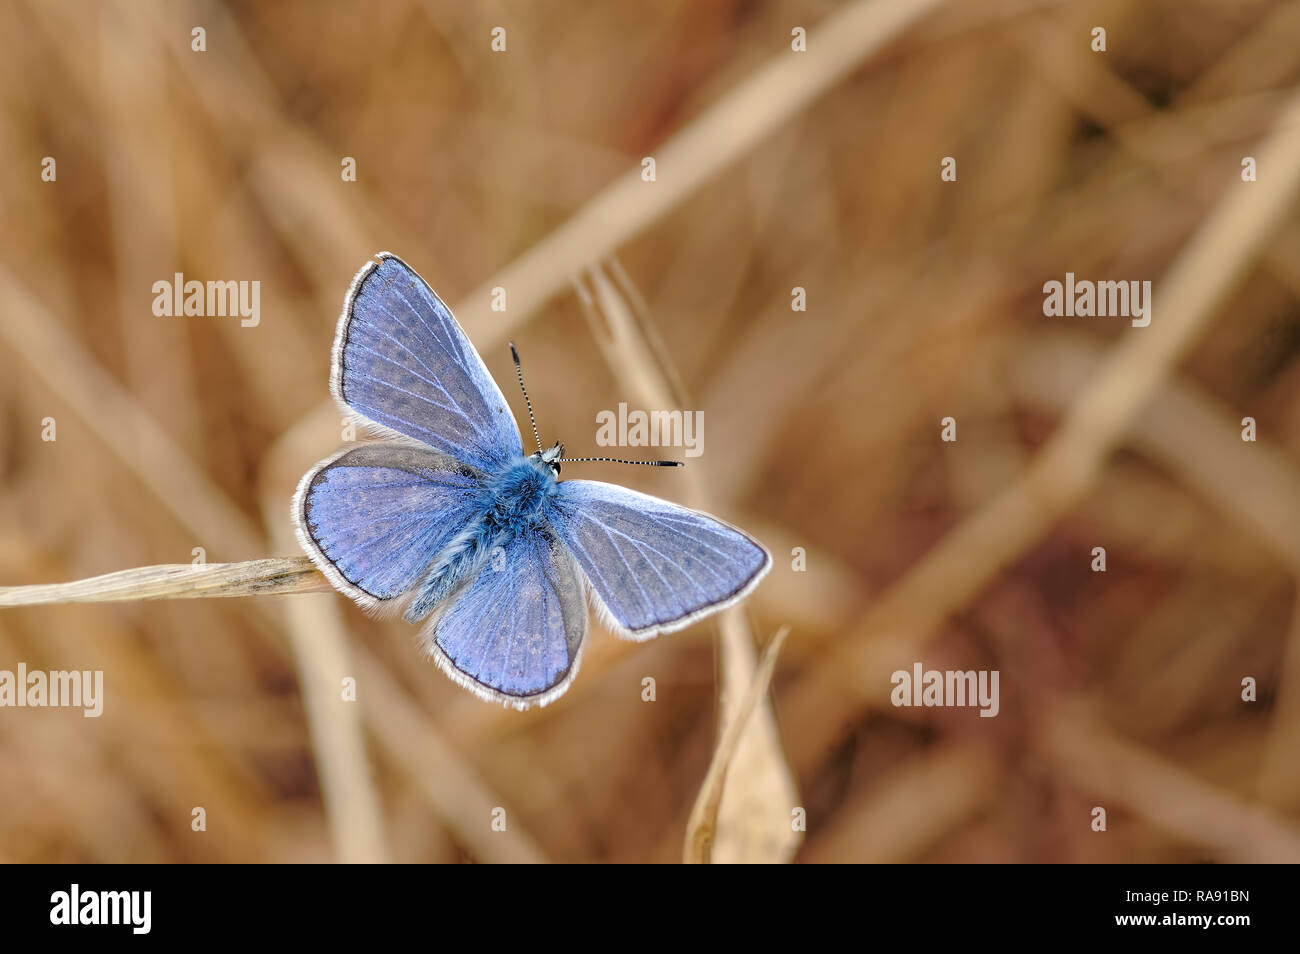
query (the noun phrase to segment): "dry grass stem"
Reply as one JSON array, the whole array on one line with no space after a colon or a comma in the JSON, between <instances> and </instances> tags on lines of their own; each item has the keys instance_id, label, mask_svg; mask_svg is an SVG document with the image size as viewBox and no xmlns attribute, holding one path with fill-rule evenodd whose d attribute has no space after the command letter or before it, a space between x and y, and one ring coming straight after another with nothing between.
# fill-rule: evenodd
<instances>
[{"instance_id":1,"label":"dry grass stem","mask_svg":"<svg viewBox=\"0 0 1300 954\"><path fill-rule=\"evenodd\" d=\"M0 587L0 608L44 604L250 596L326 592L333 589L306 556L264 559L235 563L195 565L186 564L151 566L120 571L73 582L22 586Z\"/></svg>"},{"instance_id":2,"label":"dry grass stem","mask_svg":"<svg viewBox=\"0 0 1300 954\"><path fill-rule=\"evenodd\" d=\"M710 863L717 826L718 814L726 783L728 771L750 719L759 701L768 690L780 650L789 632L789 627L783 627L776 632L762 652L748 688L743 697L738 700L720 737L688 822L683 859L686 863Z\"/></svg>"}]
</instances>

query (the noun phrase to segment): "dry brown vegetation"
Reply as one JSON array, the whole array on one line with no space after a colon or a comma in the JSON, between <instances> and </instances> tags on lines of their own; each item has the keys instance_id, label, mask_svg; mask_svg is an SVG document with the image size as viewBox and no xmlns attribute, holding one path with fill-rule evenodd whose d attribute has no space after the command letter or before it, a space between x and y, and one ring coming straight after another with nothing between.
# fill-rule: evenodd
<instances>
[{"instance_id":1,"label":"dry brown vegetation","mask_svg":"<svg viewBox=\"0 0 1300 954\"><path fill-rule=\"evenodd\" d=\"M1300 226L1300 4L1269 0L1063 3L1041 0L796 2L231 4L8 2L0 15L0 583L49 584L140 566L297 556L287 505L298 476L340 444L340 416L327 400L329 345L346 282L380 248L401 254L447 298L513 402L507 336L518 341L544 438L594 453L595 411L619 405L703 408L706 453L683 470L591 467L581 472L710 509L756 533L775 554L773 573L741 609L643 645L620 643L594 624L581 675L563 700L523 714L479 703L418 657L409 625L370 619L336 593L30 606L0 612L0 668L104 669L106 713L0 708L0 861L677 861L714 747L745 698L762 644L789 625L772 684L727 772L714 859L826 861L1300 861ZM1002 712L891 707L889 673L919 660L929 669L999 669ZM1153 322L1042 316L1042 283L1077 276L1155 282ZM152 315L153 282L185 277L261 281L261 323ZM343 675L358 679L357 704L338 700ZM792 27L809 29L807 53L790 50ZM957 419L957 443L939 441L942 417ZM657 157L657 181L640 181L641 157ZM942 157L957 158L958 181L940 182ZM356 158L358 182L340 181L341 157ZM490 51L492 27L507 27L507 52ZM793 807L806 810L807 834L788 831ZM1107 807L1108 831L1090 830L1092 807ZM57 158L57 182L40 181L43 156ZM493 807L507 808L509 831L490 830ZM208 832L191 832L192 807L206 808ZM1258 182L1242 182L1242 157L1258 160ZM791 312L792 287L807 289L808 311ZM507 288L508 310L489 309L492 287ZM1107 572L1091 572L1093 547L1107 548ZM1240 440L1244 416L1257 420L1258 442ZM1096 25L1107 28L1107 52L1089 49ZM1242 678L1258 680L1258 701L1242 701ZM191 51L193 27L205 27L207 52ZM657 679L657 702L641 701L644 677Z\"/></svg>"}]
</instances>

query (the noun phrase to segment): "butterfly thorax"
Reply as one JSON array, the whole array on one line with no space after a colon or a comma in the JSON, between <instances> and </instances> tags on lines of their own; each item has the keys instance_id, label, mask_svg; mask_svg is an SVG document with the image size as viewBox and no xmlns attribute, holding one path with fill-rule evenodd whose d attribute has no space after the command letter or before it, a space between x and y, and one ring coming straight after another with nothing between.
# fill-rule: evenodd
<instances>
[{"instance_id":1,"label":"butterfly thorax","mask_svg":"<svg viewBox=\"0 0 1300 954\"><path fill-rule=\"evenodd\" d=\"M558 483L551 467L536 457L526 458L520 457L486 482L482 511L488 526L512 531L537 525L544 520L551 501L556 492Z\"/></svg>"},{"instance_id":2,"label":"butterfly thorax","mask_svg":"<svg viewBox=\"0 0 1300 954\"><path fill-rule=\"evenodd\" d=\"M486 480L476 510L479 515L447 542L426 573L404 615L409 621L416 622L426 617L460 585L472 581L491 564L495 554L501 554L504 547L520 533L544 523L558 484L553 468L541 459L520 457Z\"/></svg>"}]
</instances>

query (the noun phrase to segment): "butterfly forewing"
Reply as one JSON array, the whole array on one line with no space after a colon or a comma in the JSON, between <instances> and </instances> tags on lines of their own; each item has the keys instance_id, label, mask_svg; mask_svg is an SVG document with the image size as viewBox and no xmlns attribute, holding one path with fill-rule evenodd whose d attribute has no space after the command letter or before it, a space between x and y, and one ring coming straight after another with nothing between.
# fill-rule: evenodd
<instances>
[{"instance_id":1,"label":"butterfly forewing","mask_svg":"<svg viewBox=\"0 0 1300 954\"><path fill-rule=\"evenodd\" d=\"M414 270L391 253L382 253L358 273L347 296L335 344L332 386L335 397L350 409L386 429L414 439L481 470L490 470L522 452L519 431L506 401L480 357L443 302Z\"/></svg>"}]
</instances>

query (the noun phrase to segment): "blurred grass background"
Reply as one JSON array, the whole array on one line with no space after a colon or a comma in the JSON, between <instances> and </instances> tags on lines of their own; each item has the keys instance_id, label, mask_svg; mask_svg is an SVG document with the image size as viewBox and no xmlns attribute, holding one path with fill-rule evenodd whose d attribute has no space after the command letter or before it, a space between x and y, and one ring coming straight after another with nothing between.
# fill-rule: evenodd
<instances>
[{"instance_id":1,"label":"blurred grass background","mask_svg":"<svg viewBox=\"0 0 1300 954\"><path fill-rule=\"evenodd\" d=\"M102 4L3 0L0 12L0 444L0 584L54 583L141 565L296 554L287 507L297 477L342 440L326 389L332 329L350 276L380 248L403 255L452 305L516 409L505 335L518 341L544 440L595 453L595 413L637 398L570 284L615 253L679 386L705 414L705 454L697 467L712 507L768 544L775 569L744 607L757 635L791 624L770 699L807 827L796 861L1061 861L1300 860L1300 618L1294 609L1300 560L1300 238L1290 191L1194 335L1148 378L1153 391L1040 523L991 520L996 556L967 533L1010 488L1025 487L1030 468L1117 348L1176 326L1158 283L1151 329L1112 319L1047 320L1040 311L1045 280L1162 278L1221 203L1279 177L1277 162L1245 185L1239 170L1293 109L1300 69L1300 4L1292 2L827 2ZM417 656L408 625L371 620L340 596L31 607L0 614L0 668L103 668L109 697L98 721L63 710L0 710L0 859L7 861L481 860L674 861L717 734L716 628L710 621L637 647L618 643L594 623L581 673L566 698L524 715L475 701ZM911 664L1001 670L1001 714L888 706L889 672ZM153 316L153 281L260 280L262 322ZM756 96L729 113L714 108L777 63L770 90L788 90L821 68L831 42L861 58L799 102ZM686 501L684 472L591 467L580 473ZM355 674L366 731L331 696L306 690ZM637 180L641 160L686 137L689 166L660 161L655 184ZM791 28L844 23L791 52ZM507 287L507 313L489 311L486 289ZM957 418L957 444L939 442L939 419ZM942 157L957 158L958 182L939 181ZM489 830L493 806L507 807L509 831ZM1258 420L1259 443L1238 438L1245 415ZM1107 547L1107 573L1090 572L1093 546ZM191 832L191 807L206 808L208 832ZM1243 677L1258 679L1259 701L1241 702ZM808 312L791 312L792 287L807 289ZM1089 829L1096 805L1108 808L1108 832ZM1092 27L1107 28L1107 52L1090 50ZM358 182L340 180L342 157L356 158ZM57 159L57 182L40 181L43 156ZM641 702L643 677L657 679L657 702ZM507 52L491 52L494 26L506 27ZM57 442L41 441L42 418L57 419ZM807 550L807 572L791 570L791 548ZM191 51L193 27L205 27L207 52ZM1227 233L1222 261L1249 238Z\"/></svg>"}]
</instances>

